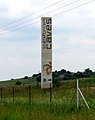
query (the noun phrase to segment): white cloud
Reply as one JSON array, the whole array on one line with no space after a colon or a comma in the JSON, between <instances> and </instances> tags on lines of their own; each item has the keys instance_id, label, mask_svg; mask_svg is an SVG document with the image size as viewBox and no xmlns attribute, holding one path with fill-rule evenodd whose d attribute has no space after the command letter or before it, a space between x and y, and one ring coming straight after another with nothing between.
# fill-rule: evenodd
<instances>
[{"instance_id":1,"label":"white cloud","mask_svg":"<svg viewBox=\"0 0 95 120\"><path fill-rule=\"evenodd\" d=\"M37 17L36 19L32 20L28 23L26 24L31 24L31 23L36 21L40 21L40 17L37 16L39 16L43 15L44 16L49 16L62 12L65 14L60 14L59 16L53 17L53 70L58 69L63 69L61 68L67 69L73 71L83 70L88 67L94 70L94 65L95 57L94 53L95 49L95 33L94 35L95 27L95 4L91 3L87 5L70 11L65 13L64 12L66 10L70 9L70 8L80 4L89 1L87 0L83 0L85 1L80 0L79 2L72 5L49 14L44 14L58 8L73 1L69 0L67 1L65 0L65 1L55 5L49 8L39 12L27 18L27 19L31 19ZM26 75L31 75L40 71L40 53L41 33L40 22L36 24L33 24L30 26L20 30L14 31L9 30L8 28L4 28L4 29L0 28L0 35L2 30L4 32L8 32L10 33L3 35L5 36L0 36L0 79L7 79L25 76ZM0 13L5 13L0 16L0 26L1 26L10 22L8 20L12 19L17 18L17 19L28 14L35 12L48 6L56 2L58 2L58 0L44 0L46 1L39 0L39 2L36 0L35 1L29 0L1 0L0 5L2 5L2 11L0 11ZM21 26L15 27L17 28L23 26L22 24ZM8 11L5 10L8 9ZM1 4L4 3L3 5Z\"/></svg>"},{"instance_id":2,"label":"white cloud","mask_svg":"<svg viewBox=\"0 0 95 120\"><path fill-rule=\"evenodd\" d=\"M4 15L4 12L8 12L9 8L6 4L2 2L0 5L0 13L3 13Z\"/></svg>"},{"instance_id":3,"label":"white cloud","mask_svg":"<svg viewBox=\"0 0 95 120\"><path fill-rule=\"evenodd\" d=\"M7 79L11 77L11 76L14 77L19 77L19 76L21 77L25 75L31 75L37 71L37 73L40 69L40 47L38 41L27 41L29 42L25 41L21 42L22 41L18 42L20 41L16 42L10 42L2 43L2 47L0 44L1 47L0 48L1 59L0 60L0 67L1 67L0 71L0 75L4 77L1 79Z\"/></svg>"}]
</instances>

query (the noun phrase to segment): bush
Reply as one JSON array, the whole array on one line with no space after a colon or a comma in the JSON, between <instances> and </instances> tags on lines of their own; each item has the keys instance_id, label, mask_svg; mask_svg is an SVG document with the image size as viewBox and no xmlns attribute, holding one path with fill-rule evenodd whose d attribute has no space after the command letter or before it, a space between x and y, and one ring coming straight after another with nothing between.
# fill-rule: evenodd
<instances>
[{"instance_id":1,"label":"bush","mask_svg":"<svg viewBox=\"0 0 95 120\"><path fill-rule=\"evenodd\" d=\"M28 76L25 76L24 79L28 79Z\"/></svg>"},{"instance_id":2,"label":"bush","mask_svg":"<svg viewBox=\"0 0 95 120\"><path fill-rule=\"evenodd\" d=\"M60 86L60 82L59 78L55 77L54 79L53 77L53 84L57 86L58 88Z\"/></svg>"},{"instance_id":3,"label":"bush","mask_svg":"<svg viewBox=\"0 0 95 120\"><path fill-rule=\"evenodd\" d=\"M22 84L19 80L18 82L17 80L16 85L21 85Z\"/></svg>"}]
</instances>

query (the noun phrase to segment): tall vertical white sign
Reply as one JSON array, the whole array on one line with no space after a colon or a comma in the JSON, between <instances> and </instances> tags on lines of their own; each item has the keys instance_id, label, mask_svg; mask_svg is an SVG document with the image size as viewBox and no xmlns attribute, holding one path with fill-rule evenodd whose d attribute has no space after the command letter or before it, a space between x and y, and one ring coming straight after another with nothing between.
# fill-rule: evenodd
<instances>
[{"instance_id":1,"label":"tall vertical white sign","mask_svg":"<svg viewBox=\"0 0 95 120\"><path fill-rule=\"evenodd\" d=\"M42 38L41 43L41 87L42 89L46 88L50 88L50 84L52 88L52 18L50 17L42 17L41 20L41 40Z\"/></svg>"}]
</instances>

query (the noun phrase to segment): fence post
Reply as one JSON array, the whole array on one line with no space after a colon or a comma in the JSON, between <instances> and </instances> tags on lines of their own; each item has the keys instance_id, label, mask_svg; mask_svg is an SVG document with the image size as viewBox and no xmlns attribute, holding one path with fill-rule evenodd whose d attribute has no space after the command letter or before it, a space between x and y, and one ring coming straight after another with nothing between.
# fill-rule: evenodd
<instances>
[{"instance_id":1,"label":"fence post","mask_svg":"<svg viewBox=\"0 0 95 120\"><path fill-rule=\"evenodd\" d=\"M52 101L52 94L51 83L50 84L50 104Z\"/></svg>"},{"instance_id":2,"label":"fence post","mask_svg":"<svg viewBox=\"0 0 95 120\"><path fill-rule=\"evenodd\" d=\"M79 109L79 92L78 90L79 86L79 82L77 78L77 112Z\"/></svg>"},{"instance_id":3,"label":"fence post","mask_svg":"<svg viewBox=\"0 0 95 120\"><path fill-rule=\"evenodd\" d=\"M29 104L31 104L31 85L29 85Z\"/></svg>"},{"instance_id":4,"label":"fence post","mask_svg":"<svg viewBox=\"0 0 95 120\"><path fill-rule=\"evenodd\" d=\"M14 102L15 90L13 85L13 90L12 88L13 92L13 102Z\"/></svg>"},{"instance_id":5,"label":"fence post","mask_svg":"<svg viewBox=\"0 0 95 120\"><path fill-rule=\"evenodd\" d=\"M3 88L1 86L1 103L2 101L3 96L2 98L3 95Z\"/></svg>"}]
</instances>

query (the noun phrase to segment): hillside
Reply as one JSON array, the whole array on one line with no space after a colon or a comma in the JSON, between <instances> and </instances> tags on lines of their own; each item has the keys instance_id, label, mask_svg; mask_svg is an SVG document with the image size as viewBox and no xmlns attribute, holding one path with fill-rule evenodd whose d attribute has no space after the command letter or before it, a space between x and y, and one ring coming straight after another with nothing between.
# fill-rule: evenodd
<instances>
[{"instance_id":1,"label":"hillside","mask_svg":"<svg viewBox=\"0 0 95 120\"><path fill-rule=\"evenodd\" d=\"M29 85L27 84L35 85L36 83L35 79L34 79L31 77L25 77L23 78L13 79L5 81L0 81L0 86L13 86L17 84L17 82L21 83L21 85Z\"/></svg>"},{"instance_id":2,"label":"hillside","mask_svg":"<svg viewBox=\"0 0 95 120\"><path fill-rule=\"evenodd\" d=\"M27 77L29 78L25 77L24 78L14 79L5 81L1 81L0 83L0 87L9 86L22 85L20 86L24 85L22 86L27 85L31 85L33 87L37 87L37 83L36 79L32 77ZM53 83L54 87L67 88L75 88L76 86L76 80L78 79L75 79L71 80L73 79L69 80L63 80L59 79L60 84L59 82L60 85L58 86L55 85L57 84ZM80 87L95 87L95 78L79 78L79 83ZM21 84L16 84L19 82ZM39 86L40 88L40 85Z\"/></svg>"},{"instance_id":3,"label":"hillside","mask_svg":"<svg viewBox=\"0 0 95 120\"><path fill-rule=\"evenodd\" d=\"M58 84L58 87L61 82L61 86L65 81L65 84L69 84L71 80L77 80L75 79L85 80L85 82L83 83L83 80L82 83L84 84L85 84L88 83L89 85L88 81L89 83L90 81L90 86L93 86L95 83L95 71L93 71L89 68L85 69L83 72L77 71L78 72L73 72L63 69L59 71L56 70L52 72L53 78L53 84L56 84L56 87ZM0 82L0 86L5 86L9 85L7 86L12 86L16 85L17 82L19 82L19 84L24 85L30 84L34 86L35 85L37 85L36 79L39 83L41 80L41 73L37 73L39 74L33 74L32 77L31 77L26 76L22 78L7 80L8 81L2 81Z\"/></svg>"}]
</instances>

